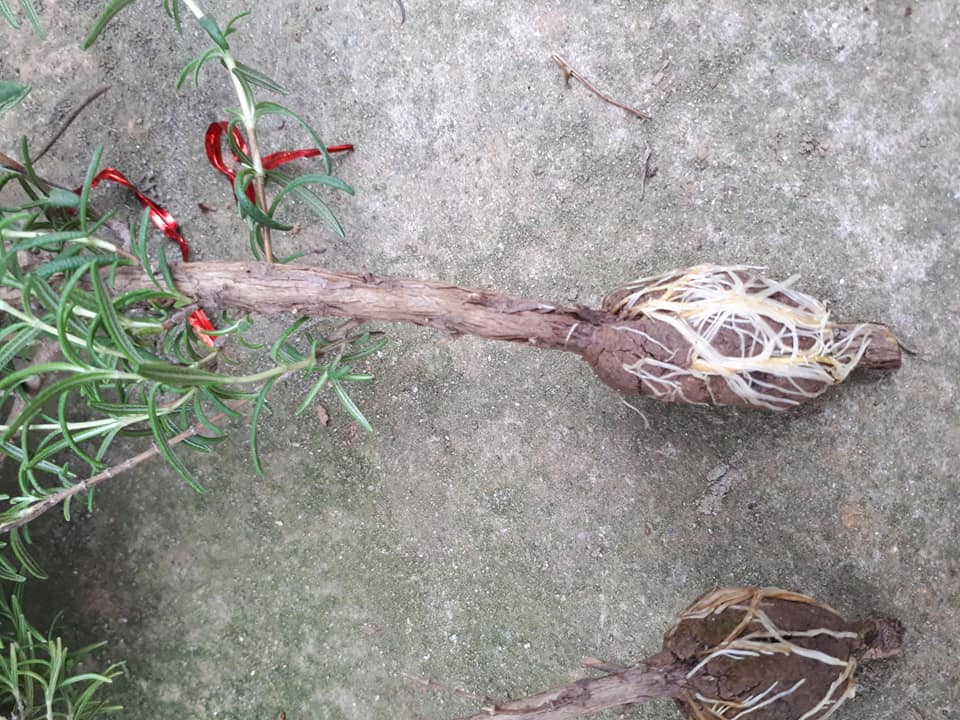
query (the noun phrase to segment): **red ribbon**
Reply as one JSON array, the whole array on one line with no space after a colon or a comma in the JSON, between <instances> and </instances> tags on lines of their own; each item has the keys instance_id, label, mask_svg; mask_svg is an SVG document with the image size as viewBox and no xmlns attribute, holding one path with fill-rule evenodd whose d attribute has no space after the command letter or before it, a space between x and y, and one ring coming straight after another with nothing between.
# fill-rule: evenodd
<instances>
[{"instance_id":1,"label":"red ribbon","mask_svg":"<svg viewBox=\"0 0 960 720\"><path fill-rule=\"evenodd\" d=\"M156 227L168 238L178 243L184 261L189 261L190 246L181 233L177 222L170 212L153 201L145 195L119 171L109 166L96 175L90 185L91 189L96 187L101 181L113 182L126 187L132 191L143 206L149 208L149 217ZM73 192L80 194L83 188L78 188Z\"/></svg>"},{"instance_id":2,"label":"red ribbon","mask_svg":"<svg viewBox=\"0 0 960 720\"><path fill-rule=\"evenodd\" d=\"M208 160L212 166L222 174L229 178L232 185L236 177L236 171L225 163L222 152L223 137L229 129L229 123L221 121L210 124L205 132L205 147ZM298 150L277 152L266 156L261 159L264 170L270 170L297 159L315 157L322 154L318 147ZM249 155L247 145L238 127L234 125L231 131L231 137L235 145L243 155ZM326 147L326 152L330 154L340 152L353 151L355 147L351 143ZM248 185L245 191L248 198L251 202L255 202L254 189L252 185ZM241 162L241 157L234 151L233 156L237 162Z\"/></svg>"},{"instance_id":3,"label":"red ribbon","mask_svg":"<svg viewBox=\"0 0 960 720\"><path fill-rule=\"evenodd\" d=\"M107 167L96 175L90 185L91 189L95 187L102 181L113 182L128 188L132 191L143 206L149 209L149 218L164 235L178 244L184 261L188 261L190 254L189 244L180 231L178 223L171 213L153 201L143 193L120 172L114 168ZM203 309L199 309L188 315L188 322L201 342L208 347L215 348L214 338L204 332L216 330ZM78 188L75 192L79 194L83 188Z\"/></svg>"},{"instance_id":4,"label":"red ribbon","mask_svg":"<svg viewBox=\"0 0 960 720\"><path fill-rule=\"evenodd\" d=\"M98 173L90 184L91 189L103 181L113 182L131 190L141 204L149 210L149 218L165 236L179 245L183 261L189 261L190 248L179 227L178 223L171 213L145 195L118 170L108 167ZM222 154L222 139L229 126L228 122L215 122L210 125L205 134L205 147L208 160L213 167L230 179L232 185L237 173L224 162ZM215 331L215 327L201 308L189 314L187 321L201 342L211 348L215 348L215 339L206 333ZM263 169L269 170L294 160L318 156L322 152L316 148L273 153L262 159ZM246 143L238 128L234 126L231 134L236 147L245 155L249 155ZM327 153L353 151L353 145L345 144L325 148ZM255 202L253 186L247 186L246 193L251 202ZM234 152L235 161L241 162L241 158ZM73 191L79 195L82 187Z\"/></svg>"},{"instance_id":5,"label":"red ribbon","mask_svg":"<svg viewBox=\"0 0 960 720\"><path fill-rule=\"evenodd\" d=\"M213 336L207 334L205 331L214 331L216 330L203 309L198 309L190 314L187 319L188 323L194 331L197 336L207 347L215 348L215 340Z\"/></svg>"}]
</instances>

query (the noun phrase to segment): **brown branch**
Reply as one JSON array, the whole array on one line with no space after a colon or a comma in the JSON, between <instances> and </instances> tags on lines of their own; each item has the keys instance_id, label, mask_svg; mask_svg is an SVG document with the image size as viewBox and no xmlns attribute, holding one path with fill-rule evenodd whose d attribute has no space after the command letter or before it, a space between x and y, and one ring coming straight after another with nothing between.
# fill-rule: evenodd
<instances>
[{"instance_id":1,"label":"brown branch","mask_svg":"<svg viewBox=\"0 0 960 720\"><path fill-rule=\"evenodd\" d=\"M595 321L603 321L607 314L585 308L575 308L524 299L487 290L459 287L452 284L327 270L323 268L248 262L221 263L204 262L182 264L173 269L173 279L179 290L209 309L224 309L264 315L288 313L319 317L336 317L411 323L457 334L468 334L503 341L521 342L546 349L583 350L589 338L588 326ZM147 287L149 281L133 268L121 268L117 275L115 289L120 292Z\"/></svg>"},{"instance_id":2,"label":"brown branch","mask_svg":"<svg viewBox=\"0 0 960 720\"><path fill-rule=\"evenodd\" d=\"M265 315L289 313L321 317L337 317L394 322L408 322L456 334L468 334L495 340L518 342L544 349L567 350L586 356L595 347L596 333L609 334L612 325L627 326L609 313L582 306L573 307L498 293L491 290L461 287L447 283L335 271L313 267L246 262L201 262L178 265L172 272L177 288L209 309L222 309ZM858 366L863 368L892 369L900 366L900 352L896 337L881 323L836 323L833 327L838 337L864 325L863 341L870 342ZM121 268L117 274L116 290L123 291L149 287L149 281L133 268ZM667 333L650 320L633 321L659 338Z\"/></svg>"},{"instance_id":3,"label":"brown branch","mask_svg":"<svg viewBox=\"0 0 960 720\"><path fill-rule=\"evenodd\" d=\"M55 144L82 112L92 103L110 89L110 86L105 86L98 89L83 101L66 119L63 123L60 128L33 159L34 163L38 162Z\"/></svg>"},{"instance_id":4,"label":"brown branch","mask_svg":"<svg viewBox=\"0 0 960 720\"><path fill-rule=\"evenodd\" d=\"M333 271L321 268L249 262L181 264L173 270L173 279L179 290L209 310L228 310L265 315L288 313L318 317L335 317L412 323L456 334L468 334L495 340L516 342L543 349L570 351L582 356L604 383L624 393L690 403L759 407L741 394L723 373L704 373L696 368L684 369L693 355L691 343L674 325L650 315L615 312L617 293L611 293L603 309L566 306L444 283ZM900 366L900 349L895 336L885 325L874 323L830 323L834 343L843 346L849 358L859 357L858 367L892 369ZM770 400L762 407L782 409L819 395L837 380L810 382L761 373L756 379ZM119 292L149 288L151 282L132 265L116 272L115 289ZM734 331L724 330L712 340L719 352L736 353L743 340ZM658 373L670 372L671 394L663 394ZM642 378L632 370L641 365L655 368Z\"/></svg>"},{"instance_id":5,"label":"brown branch","mask_svg":"<svg viewBox=\"0 0 960 720\"><path fill-rule=\"evenodd\" d=\"M609 709L636 704L654 699L683 697L687 690L684 675L687 669L674 663L671 653L666 652L619 672L596 678L583 679L523 698L489 705L464 720L568 720L593 714Z\"/></svg>"},{"instance_id":6,"label":"brown branch","mask_svg":"<svg viewBox=\"0 0 960 720\"><path fill-rule=\"evenodd\" d=\"M0 524L0 535L27 524L69 499L129 470L159 455L160 450L154 443L150 448L94 475L78 482L29 506L15 520ZM200 433L206 426L201 423L197 423L179 434L168 439L168 444L173 447ZM217 413L209 418L210 422L217 423L226 418L225 414ZM226 404L234 409L242 406L241 401L231 401Z\"/></svg>"},{"instance_id":7,"label":"brown branch","mask_svg":"<svg viewBox=\"0 0 960 720\"><path fill-rule=\"evenodd\" d=\"M638 117L642 119L651 119L651 115L645 112L629 106L614 99L597 88L582 75L570 66L566 60L557 54L552 54L551 57L561 68L564 76L564 81L568 84L571 77L576 79L594 94L606 102Z\"/></svg>"}]
</instances>

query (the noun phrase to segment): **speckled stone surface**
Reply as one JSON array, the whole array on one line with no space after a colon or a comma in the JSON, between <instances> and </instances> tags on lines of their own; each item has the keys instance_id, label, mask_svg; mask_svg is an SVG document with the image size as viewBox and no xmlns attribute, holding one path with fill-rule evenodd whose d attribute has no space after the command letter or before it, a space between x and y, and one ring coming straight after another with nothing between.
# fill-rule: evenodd
<instances>
[{"instance_id":1,"label":"speckled stone surface","mask_svg":"<svg viewBox=\"0 0 960 720\"><path fill-rule=\"evenodd\" d=\"M376 431L360 433L331 397L320 398L331 419L292 413L306 389L291 382L279 388L261 434L267 478L255 479L243 429L214 456L185 456L209 494L196 496L158 462L111 482L98 493L96 513L36 526L37 555L52 577L31 592L51 612L63 608L72 644L103 638L129 669L114 691L131 718L314 718L443 720L472 712L476 704L405 679L404 672L493 697L516 696L579 677L582 655L629 663L657 650L674 612L714 585L777 585L813 595L852 617L895 615L910 628L904 657L867 667L859 697L837 714L848 720L942 720L960 717L960 553L957 542L960 499L960 290L960 184L960 10L954 1L836 3L406 0L406 23L395 0L305 2L209 3L221 22L250 5L253 11L231 38L240 59L272 75L292 92L285 102L313 122L327 142L357 145L335 168L357 193L331 199L348 237L339 241L296 206L287 215L301 230L278 241L283 252L318 251L310 260L341 269L438 279L554 301L593 304L621 281L701 262L764 264L776 276L802 275L798 287L825 300L839 319L884 321L920 353L895 374L861 374L811 406L787 415L638 403L635 413L574 357L406 328L387 328L392 342L367 366L377 379L354 394ZM89 53L78 45L103 2L60 0L41 3L48 41L0 26L0 76L35 86L26 104L0 121L0 150L13 154L23 133L40 143L85 96L104 83L113 88L80 118L41 165L44 174L78 185L94 146L177 215L201 259L243 259L247 241L225 183L203 158L202 130L236 101L221 69L210 64L198 90L173 88L177 72L207 45L194 25L178 36L155 0L143 0L123 13ZM654 116L645 122L604 103L575 82L567 88L551 54L557 52L598 87ZM268 151L304 144L295 127L270 119L261 138ZM668 702L635 709L631 718L676 718ZM135 209L120 189L104 189L97 202ZM646 147L655 172L641 192Z\"/></svg>"}]
</instances>

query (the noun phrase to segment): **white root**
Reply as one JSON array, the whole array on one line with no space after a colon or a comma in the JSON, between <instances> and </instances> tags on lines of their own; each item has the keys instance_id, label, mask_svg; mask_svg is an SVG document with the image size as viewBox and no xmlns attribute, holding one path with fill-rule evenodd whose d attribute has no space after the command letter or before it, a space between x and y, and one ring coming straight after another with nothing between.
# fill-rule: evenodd
<instances>
[{"instance_id":1,"label":"white root","mask_svg":"<svg viewBox=\"0 0 960 720\"><path fill-rule=\"evenodd\" d=\"M684 401L680 378L694 376L708 383L710 377L720 377L745 404L780 411L815 397L844 380L860 360L869 343L859 337L867 326L861 325L837 341L827 308L817 299L793 289L796 276L780 282L766 278L758 267L742 265L730 266L704 265L637 280L616 292L629 291L610 310L625 320L645 316L665 323L677 331L690 346L686 357L663 360L645 358L623 368L638 377L656 398ZM736 337L739 346L732 355L717 348L717 339ZM617 329L639 332L625 326Z\"/></svg>"},{"instance_id":2,"label":"white root","mask_svg":"<svg viewBox=\"0 0 960 720\"><path fill-rule=\"evenodd\" d=\"M693 619L701 620L729 609L744 613L742 620L723 642L709 649L701 660L686 675L691 678L705 671L712 661L722 658L735 662L764 655L796 655L837 668L839 673L822 698L798 720L824 720L835 712L838 707L855 694L856 686L854 675L857 665L855 658L844 659L796 645L790 638L811 637L825 635L837 638L855 638L857 633L820 628L801 631L792 631L779 628L760 607L762 601L768 598L813 604L835 613L833 609L806 596L776 589L740 588L725 588L704 597L677 617L674 631L682 621ZM789 688L770 696L780 682L775 683L759 694L751 696L739 702L708 697L698 693L695 698L697 704L692 708L698 717L722 720L737 720L790 695L806 682L802 679Z\"/></svg>"}]
</instances>

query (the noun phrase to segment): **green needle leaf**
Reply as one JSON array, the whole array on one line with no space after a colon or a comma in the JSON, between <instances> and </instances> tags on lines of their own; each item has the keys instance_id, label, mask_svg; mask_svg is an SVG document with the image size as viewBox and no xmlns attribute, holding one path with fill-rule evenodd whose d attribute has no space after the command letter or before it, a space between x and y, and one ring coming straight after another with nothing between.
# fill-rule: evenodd
<instances>
[{"instance_id":1,"label":"green needle leaf","mask_svg":"<svg viewBox=\"0 0 960 720\"><path fill-rule=\"evenodd\" d=\"M242 63L237 62L233 70L234 74L241 79L251 84L282 95L289 94L287 90L271 78L263 73L253 68Z\"/></svg>"},{"instance_id":2,"label":"green needle leaf","mask_svg":"<svg viewBox=\"0 0 960 720\"><path fill-rule=\"evenodd\" d=\"M89 49L96 41L100 34L116 15L128 6L134 3L137 0L111 0L106 7L97 18L92 29L83 42L82 47L85 50Z\"/></svg>"},{"instance_id":3,"label":"green needle leaf","mask_svg":"<svg viewBox=\"0 0 960 720\"><path fill-rule=\"evenodd\" d=\"M133 343L129 335L123 327L120 316L118 314L98 268L94 266L90 271L91 283L94 289L97 302L100 319L105 326L108 333L116 345L128 359L135 362L142 358L143 354Z\"/></svg>"},{"instance_id":4,"label":"green needle leaf","mask_svg":"<svg viewBox=\"0 0 960 720\"><path fill-rule=\"evenodd\" d=\"M82 189L79 210L79 223L82 230L88 231L87 222L89 195L93 181L96 176L102 154L104 149L102 144L95 149L93 157L89 165Z\"/></svg>"},{"instance_id":5,"label":"green needle leaf","mask_svg":"<svg viewBox=\"0 0 960 720\"><path fill-rule=\"evenodd\" d=\"M341 238L345 236L342 226L324 201L306 186L310 184L323 184L353 195L353 188L334 176L325 174L311 174L293 178L273 171L267 174L274 181L281 185L281 189L273 200L269 214L273 215L280 201L289 193L294 195L305 202L310 209L334 231Z\"/></svg>"},{"instance_id":6,"label":"green needle leaf","mask_svg":"<svg viewBox=\"0 0 960 720\"><path fill-rule=\"evenodd\" d=\"M270 114L278 114L289 117L298 123L305 129L314 145L322 154L324 161L324 169L327 174L331 174L331 161L325 145L312 127L302 118L291 110L283 106L273 102L267 101L261 101L256 104L255 109L255 114L258 119L261 115Z\"/></svg>"},{"instance_id":7,"label":"green needle leaf","mask_svg":"<svg viewBox=\"0 0 960 720\"><path fill-rule=\"evenodd\" d=\"M258 394L254 403L251 420L250 435L250 441L251 451L255 472L259 477L263 477L264 473L259 454L258 443L257 444L259 422L262 411L266 408L266 399L277 378L271 378L264 385Z\"/></svg>"},{"instance_id":8,"label":"green needle leaf","mask_svg":"<svg viewBox=\"0 0 960 720\"><path fill-rule=\"evenodd\" d=\"M31 90L31 86L8 82L0 82L0 116L18 104L28 95ZM11 13L10 18L13 18Z\"/></svg>"},{"instance_id":9,"label":"green needle leaf","mask_svg":"<svg viewBox=\"0 0 960 720\"><path fill-rule=\"evenodd\" d=\"M329 376L329 370L324 370L319 379L314 385L305 397L294 414L298 415L308 408L322 388L330 382L332 383Z\"/></svg>"},{"instance_id":10,"label":"green needle leaf","mask_svg":"<svg viewBox=\"0 0 960 720\"><path fill-rule=\"evenodd\" d=\"M224 35L220 29L214 17L208 14L199 18L197 22L205 31L222 51L229 52L229 45Z\"/></svg>"},{"instance_id":11,"label":"green needle leaf","mask_svg":"<svg viewBox=\"0 0 960 720\"><path fill-rule=\"evenodd\" d=\"M21 0L21 6L23 9L37 36L42 40L46 38L46 35L40 23L38 14L31 0Z\"/></svg>"},{"instance_id":12,"label":"green needle leaf","mask_svg":"<svg viewBox=\"0 0 960 720\"><path fill-rule=\"evenodd\" d=\"M149 411L148 420L156 446L160 454L187 485L200 494L205 494L205 489L195 481L180 459L176 456L169 444L168 439L158 418L156 404L156 397L161 387L158 383L152 387L147 397L147 403Z\"/></svg>"},{"instance_id":13,"label":"green needle leaf","mask_svg":"<svg viewBox=\"0 0 960 720\"><path fill-rule=\"evenodd\" d=\"M372 432L372 426L352 400L338 381L331 379L330 383L341 404L351 417L364 429L369 432Z\"/></svg>"},{"instance_id":14,"label":"green needle leaf","mask_svg":"<svg viewBox=\"0 0 960 720\"><path fill-rule=\"evenodd\" d=\"M95 370L84 367L83 371L62 379L40 390L16 417L11 422L3 436L2 440L8 440L23 426L38 414L42 412L46 403L62 394L85 385L92 385L101 380L118 379L118 375L123 378L131 378L109 370ZM37 374L45 368L58 365L57 362L35 368L27 368L28 372L32 370L32 374ZM74 369L74 365L67 368ZM4 382L8 382L9 377Z\"/></svg>"},{"instance_id":15,"label":"green needle leaf","mask_svg":"<svg viewBox=\"0 0 960 720\"><path fill-rule=\"evenodd\" d=\"M201 385L214 385L222 382L224 378L218 374L195 368L179 366L163 362L141 362L135 366L135 372L147 380L174 387L187 387Z\"/></svg>"},{"instance_id":16,"label":"green needle leaf","mask_svg":"<svg viewBox=\"0 0 960 720\"><path fill-rule=\"evenodd\" d=\"M19 29L20 23L14 15L8 4L4 0L0 0L0 15L15 29Z\"/></svg>"}]
</instances>

